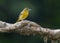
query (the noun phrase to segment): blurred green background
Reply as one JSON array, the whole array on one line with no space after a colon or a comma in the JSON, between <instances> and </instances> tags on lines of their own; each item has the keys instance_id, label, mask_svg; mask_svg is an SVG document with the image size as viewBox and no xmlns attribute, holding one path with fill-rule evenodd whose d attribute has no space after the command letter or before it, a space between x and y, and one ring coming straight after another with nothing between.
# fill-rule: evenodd
<instances>
[{"instance_id":1,"label":"blurred green background","mask_svg":"<svg viewBox=\"0 0 60 43\"><path fill-rule=\"evenodd\" d=\"M26 19L29 20L33 21L39 24L43 27L53 28L51 29L56 28L60 28L60 0L0 0L0 20L3 21L10 23L15 23L18 18L20 12L26 7L31 8L29 9L33 9L30 11L29 17ZM38 36L25 36L14 33L0 33L0 43L43 43L43 39L39 39L41 38Z\"/></svg>"}]
</instances>

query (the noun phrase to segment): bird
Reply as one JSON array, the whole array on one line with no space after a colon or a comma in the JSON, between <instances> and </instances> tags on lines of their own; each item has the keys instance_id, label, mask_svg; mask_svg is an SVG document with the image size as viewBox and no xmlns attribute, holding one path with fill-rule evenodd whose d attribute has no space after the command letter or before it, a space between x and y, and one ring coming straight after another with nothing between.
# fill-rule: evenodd
<instances>
[{"instance_id":1,"label":"bird","mask_svg":"<svg viewBox=\"0 0 60 43\"><path fill-rule=\"evenodd\" d=\"M20 13L18 18L16 22L22 21L23 20L27 18L31 9L27 8L24 8L21 13Z\"/></svg>"}]
</instances>

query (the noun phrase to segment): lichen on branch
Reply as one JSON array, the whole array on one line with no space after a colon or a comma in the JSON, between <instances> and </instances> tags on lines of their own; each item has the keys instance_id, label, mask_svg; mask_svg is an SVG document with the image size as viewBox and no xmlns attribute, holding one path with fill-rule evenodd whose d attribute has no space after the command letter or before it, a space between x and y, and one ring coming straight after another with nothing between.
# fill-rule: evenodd
<instances>
[{"instance_id":1,"label":"lichen on branch","mask_svg":"<svg viewBox=\"0 0 60 43\"><path fill-rule=\"evenodd\" d=\"M1 21L0 22L0 32L14 32L24 35L29 35L27 36L32 35L39 35L43 36L44 42L47 43L48 38L50 41L51 39L51 43L55 43L56 40L56 43L59 41L60 35L60 29L55 29L55 30L47 28L44 28L42 27L38 24L34 22L27 20L22 20L22 21L14 23L15 24L8 23Z\"/></svg>"}]
</instances>

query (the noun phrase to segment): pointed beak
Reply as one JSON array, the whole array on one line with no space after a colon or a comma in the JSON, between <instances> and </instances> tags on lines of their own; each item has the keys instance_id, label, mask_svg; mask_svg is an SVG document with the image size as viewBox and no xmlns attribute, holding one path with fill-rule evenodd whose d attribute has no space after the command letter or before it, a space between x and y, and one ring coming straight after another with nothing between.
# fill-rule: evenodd
<instances>
[{"instance_id":1,"label":"pointed beak","mask_svg":"<svg viewBox=\"0 0 60 43\"><path fill-rule=\"evenodd\" d=\"M28 9L30 11L33 9Z\"/></svg>"}]
</instances>

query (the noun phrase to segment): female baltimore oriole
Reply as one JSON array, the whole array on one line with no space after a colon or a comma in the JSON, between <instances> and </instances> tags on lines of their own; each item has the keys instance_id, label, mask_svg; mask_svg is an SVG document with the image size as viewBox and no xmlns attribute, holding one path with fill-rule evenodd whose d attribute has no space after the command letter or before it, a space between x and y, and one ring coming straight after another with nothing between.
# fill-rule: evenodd
<instances>
[{"instance_id":1,"label":"female baltimore oriole","mask_svg":"<svg viewBox=\"0 0 60 43\"><path fill-rule=\"evenodd\" d=\"M29 11L32 10L28 8L24 8L23 10L19 15L17 22L18 22L27 18L29 14Z\"/></svg>"}]
</instances>

